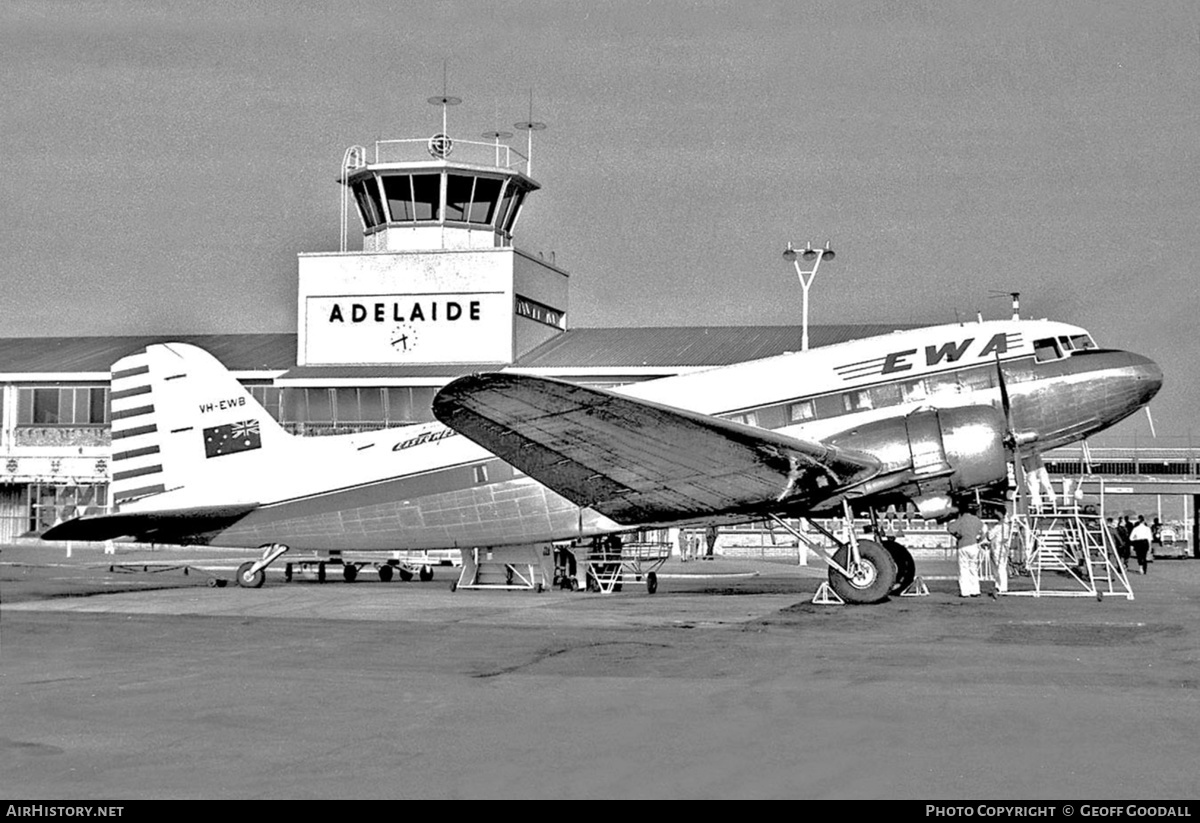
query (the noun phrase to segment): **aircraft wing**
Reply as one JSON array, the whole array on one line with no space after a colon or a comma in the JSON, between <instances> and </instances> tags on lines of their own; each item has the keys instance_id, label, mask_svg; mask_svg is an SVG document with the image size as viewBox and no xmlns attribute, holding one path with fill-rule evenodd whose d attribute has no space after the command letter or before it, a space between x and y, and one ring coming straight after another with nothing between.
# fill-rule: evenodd
<instances>
[{"instance_id":1,"label":"aircraft wing","mask_svg":"<svg viewBox=\"0 0 1200 823\"><path fill-rule=\"evenodd\" d=\"M167 510L90 515L68 520L51 527L40 536L44 540L104 541L120 537L132 537L166 543L183 542L191 536L228 527L256 508L258 503Z\"/></svg>"},{"instance_id":2,"label":"aircraft wing","mask_svg":"<svg viewBox=\"0 0 1200 823\"><path fill-rule=\"evenodd\" d=\"M878 473L880 461L864 453L784 436L702 414L549 379L505 373L486 373L459 378L440 390L432 406L436 418L578 505L590 507L621 524L679 521L713 515L806 509Z\"/></svg>"}]
</instances>

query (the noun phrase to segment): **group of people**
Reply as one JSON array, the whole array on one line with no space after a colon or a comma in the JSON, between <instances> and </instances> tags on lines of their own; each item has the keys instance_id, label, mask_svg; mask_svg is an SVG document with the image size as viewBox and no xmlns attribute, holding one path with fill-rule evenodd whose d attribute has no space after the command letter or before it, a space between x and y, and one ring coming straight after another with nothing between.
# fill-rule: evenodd
<instances>
[{"instance_id":1,"label":"group of people","mask_svg":"<svg viewBox=\"0 0 1200 823\"><path fill-rule=\"evenodd\" d=\"M1148 525L1143 515L1136 515L1136 523L1132 521L1130 515L1123 515L1115 526L1112 518L1107 518L1106 524L1115 546L1118 555L1127 570L1131 554L1135 557L1141 573L1146 575L1151 558L1152 544L1161 544L1161 523L1156 516L1152 525Z\"/></svg>"},{"instance_id":2,"label":"group of people","mask_svg":"<svg viewBox=\"0 0 1200 823\"><path fill-rule=\"evenodd\" d=\"M960 597L976 597L981 595L979 568L982 552L987 549L993 567L995 591L988 594L993 597L1008 590L1008 553L1011 540L1013 523L1011 514L1007 513L989 528L980 518L976 509L968 505L947 527L957 543ZM1107 518L1107 526L1118 555L1127 570L1131 555L1135 557L1141 574L1146 574L1152 558L1152 545L1161 543L1161 524L1157 517L1152 524L1147 524L1144 515L1124 515L1115 525L1112 518Z\"/></svg>"},{"instance_id":3,"label":"group of people","mask_svg":"<svg viewBox=\"0 0 1200 823\"><path fill-rule=\"evenodd\" d=\"M699 532L687 531L681 531L679 538L680 557L682 562L687 562L691 560L714 560L714 551L719 530L714 526L710 526L705 529L703 536Z\"/></svg>"},{"instance_id":4,"label":"group of people","mask_svg":"<svg viewBox=\"0 0 1200 823\"><path fill-rule=\"evenodd\" d=\"M1011 515L1007 513L989 528L982 520L974 507L968 506L948 525L948 530L955 539L957 547L959 592L961 597L979 597L981 593L979 569L982 553L986 548L992 566L995 590L989 593L990 598L1008 591L1008 556L1013 524Z\"/></svg>"}]
</instances>

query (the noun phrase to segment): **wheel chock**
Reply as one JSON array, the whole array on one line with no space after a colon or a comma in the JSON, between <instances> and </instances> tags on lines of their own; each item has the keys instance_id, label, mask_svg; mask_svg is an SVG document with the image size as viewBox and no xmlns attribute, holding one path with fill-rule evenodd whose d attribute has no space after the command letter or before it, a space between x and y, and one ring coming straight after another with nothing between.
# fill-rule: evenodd
<instances>
[{"instance_id":1,"label":"wheel chock","mask_svg":"<svg viewBox=\"0 0 1200 823\"><path fill-rule=\"evenodd\" d=\"M829 586L828 582L822 582L815 594L811 603L819 605L844 605L845 601Z\"/></svg>"},{"instance_id":2,"label":"wheel chock","mask_svg":"<svg viewBox=\"0 0 1200 823\"><path fill-rule=\"evenodd\" d=\"M929 596L930 593L922 578L918 576L913 581L900 595L902 597L910 597Z\"/></svg>"}]
</instances>

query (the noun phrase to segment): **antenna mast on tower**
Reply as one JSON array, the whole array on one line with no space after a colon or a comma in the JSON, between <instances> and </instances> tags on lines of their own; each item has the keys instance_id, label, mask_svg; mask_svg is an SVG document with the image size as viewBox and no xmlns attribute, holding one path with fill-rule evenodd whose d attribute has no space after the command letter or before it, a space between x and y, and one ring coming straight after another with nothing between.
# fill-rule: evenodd
<instances>
[{"instance_id":1,"label":"antenna mast on tower","mask_svg":"<svg viewBox=\"0 0 1200 823\"><path fill-rule=\"evenodd\" d=\"M543 130L547 129L547 124L543 122L538 122L533 120L533 96L532 89L530 89L529 96L530 100L529 107L529 120L515 123L513 127L523 130L528 131L527 148L527 153L526 176L532 178L532 140L534 131Z\"/></svg>"}]
</instances>

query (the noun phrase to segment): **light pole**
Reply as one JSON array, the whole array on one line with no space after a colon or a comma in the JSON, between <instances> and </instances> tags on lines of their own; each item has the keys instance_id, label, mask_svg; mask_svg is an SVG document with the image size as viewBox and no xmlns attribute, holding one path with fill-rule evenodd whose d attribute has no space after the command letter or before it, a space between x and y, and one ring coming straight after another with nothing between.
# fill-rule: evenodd
<instances>
[{"instance_id":1,"label":"light pole","mask_svg":"<svg viewBox=\"0 0 1200 823\"><path fill-rule=\"evenodd\" d=\"M811 242L806 243L805 249L797 251L789 241L783 254L784 260L793 263L801 285L803 294L802 303L803 308L801 349L806 352L809 347L808 320L809 316L808 303L809 288L813 281L822 260L832 260L835 255L828 240L823 250L813 249ZM812 265L808 271L802 268L801 260Z\"/></svg>"}]
</instances>

